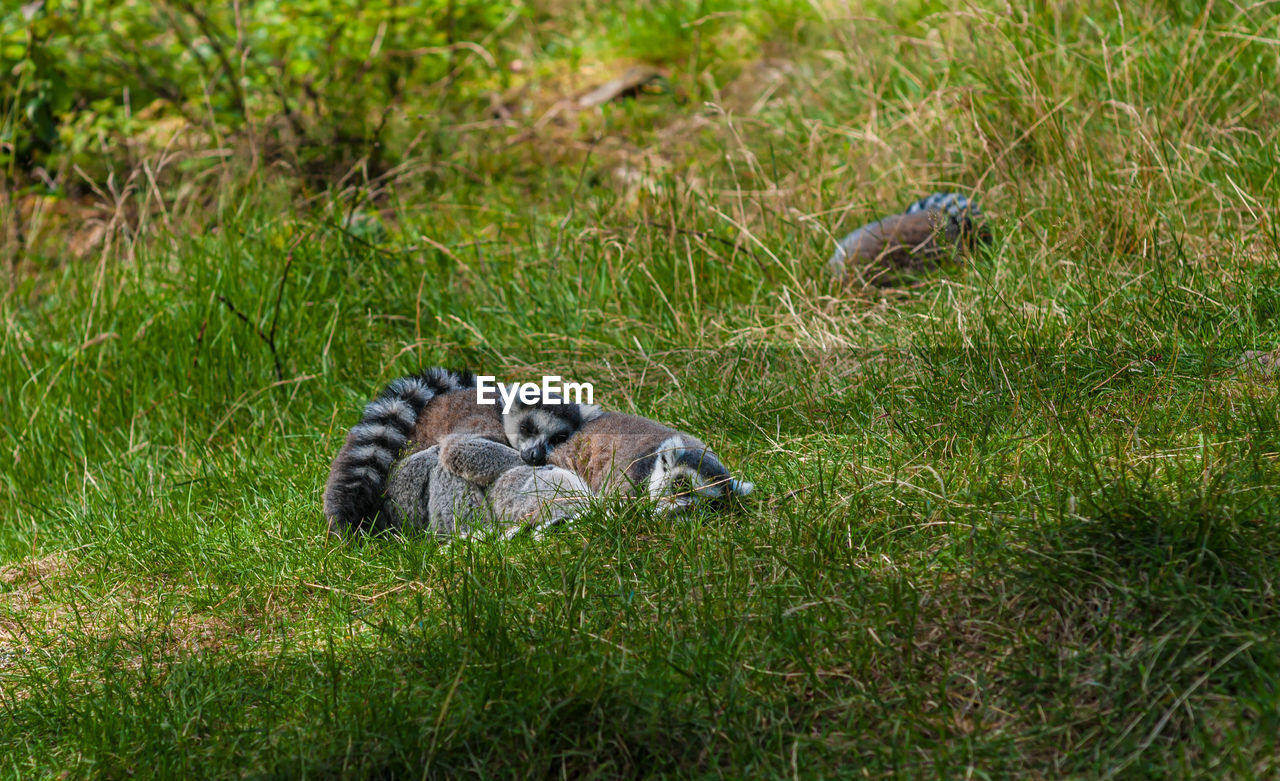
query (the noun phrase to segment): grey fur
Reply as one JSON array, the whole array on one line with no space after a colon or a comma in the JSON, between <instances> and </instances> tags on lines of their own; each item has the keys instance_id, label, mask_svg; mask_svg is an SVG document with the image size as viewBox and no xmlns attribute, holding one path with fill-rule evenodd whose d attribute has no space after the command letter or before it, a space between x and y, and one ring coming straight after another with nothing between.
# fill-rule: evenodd
<instances>
[{"instance_id":1,"label":"grey fur","mask_svg":"<svg viewBox=\"0 0 1280 781\"><path fill-rule=\"evenodd\" d=\"M570 470L549 466L535 467L524 464L516 449L473 435L447 436L439 444L409 456L398 465L390 476L382 515L393 529L420 528L442 537L468 536L481 531L504 530L513 533L528 527L537 530L571 519L586 507L592 493L584 481Z\"/></svg>"},{"instance_id":2,"label":"grey fur","mask_svg":"<svg viewBox=\"0 0 1280 781\"><path fill-rule=\"evenodd\" d=\"M349 432L346 443L333 462L324 497L324 511L333 534L344 534L352 530L380 530L395 523L378 515L389 474L401 455L433 446L449 433L465 433L513 447L528 465L544 465L551 450L568 439L582 423L584 407L555 398L540 398L530 404L517 400L506 414L500 405L480 405L475 395L475 377L469 373L429 368L419 374L394 380L366 407L359 423Z\"/></svg>"},{"instance_id":3,"label":"grey fur","mask_svg":"<svg viewBox=\"0 0 1280 781\"><path fill-rule=\"evenodd\" d=\"M754 490L754 484L733 478L715 454L702 441L682 432L676 432L655 449L652 465L646 478L649 495L657 504L659 511L665 514L675 514L691 508L703 501L718 501L734 496L746 496Z\"/></svg>"},{"instance_id":4,"label":"grey fur","mask_svg":"<svg viewBox=\"0 0 1280 781\"><path fill-rule=\"evenodd\" d=\"M391 466L407 443L421 412L437 395L462 388L474 382L470 375L439 368L431 368L412 376L397 379L388 384L375 400L366 405L359 422L349 431L346 441L333 462L324 495L324 512L329 521L331 533L339 534L366 527L381 528L375 518Z\"/></svg>"}]
</instances>

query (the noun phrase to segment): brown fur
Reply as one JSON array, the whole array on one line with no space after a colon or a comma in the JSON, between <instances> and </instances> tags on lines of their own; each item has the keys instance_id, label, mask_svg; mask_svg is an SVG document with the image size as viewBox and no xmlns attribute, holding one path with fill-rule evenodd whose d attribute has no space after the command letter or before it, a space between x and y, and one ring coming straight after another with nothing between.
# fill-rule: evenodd
<instances>
[{"instance_id":1,"label":"brown fur","mask_svg":"<svg viewBox=\"0 0 1280 781\"><path fill-rule=\"evenodd\" d=\"M616 412L604 412L584 423L569 441L551 453L549 463L572 471L583 477L595 493L613 492L634 493L637 486L643 488L650 468L654 449L671 436L681 435L691 448L705 447L694 438L646 418Z\"/></svg>"},{"instance_id":2,"label":"brown fur","mask_svg":"<svg viewBox=\"0 0 1280 781\"><path fill-rule=\"evenodd\" d=\"M440 443L441 438L451 434L471 435L508 445L501 418L501 408L498 404L480 405L477 401L477 390L472 387L446 393L434 398L421 413L409 441L406 452L416 452Z\"/></svg>"},{"instance_id":3,"label":"brown fur","mask_svg":"<svg viewBox=\"0 0 1280 781\"><path fill-rule=\"evenodd\" d=\"M878 262L888 269L917 269L931 265L954 249L955 237L945 236L946 215L935 210L910 214L893 215L867 227L854 241L844 247L846 255L845 262Z\"/></svg>"}]
</instances>

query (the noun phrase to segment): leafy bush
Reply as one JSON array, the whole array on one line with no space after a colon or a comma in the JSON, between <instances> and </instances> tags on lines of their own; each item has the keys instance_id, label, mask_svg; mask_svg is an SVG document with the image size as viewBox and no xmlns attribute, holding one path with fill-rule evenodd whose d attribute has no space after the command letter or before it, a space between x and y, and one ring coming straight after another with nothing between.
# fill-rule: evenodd
<instances>
[{"instance_id":1,"label":"leafy bush","mask_svg":"<svg viewBox=\"0 0 1280 781\"><path fill-rule=\"evenodd\" d=\"M173 115L216 136L255 128L267 140L283 138L292 143L268 146L269 152L295 148L301 163L341 164L367 154L377 163L389 127L409 90L453 77L476 63L493 60L476 41L510 17L510 8L477 0L361 0L251 1L238 4L200 3L190 0L54 0L36 1L5 17L0 30L0 70L12 77L0 81L0 163L25 169L71 161L91 169L95 161L83 154L87 144L136 129L135 117Z\"/></svg>"}]
</instances>

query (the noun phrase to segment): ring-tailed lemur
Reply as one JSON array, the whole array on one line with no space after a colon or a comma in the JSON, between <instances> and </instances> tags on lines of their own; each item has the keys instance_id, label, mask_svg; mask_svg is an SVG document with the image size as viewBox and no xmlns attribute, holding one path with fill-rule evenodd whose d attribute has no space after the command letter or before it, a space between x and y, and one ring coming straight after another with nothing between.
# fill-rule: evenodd
<instances>
[{"instance_id":1,"label":"ring-tailed lemur","mask_svg":"<svg viewBox=\"0 0 1280 781\"><path fill-rule=\"evenodd\" d=\"M544 528L575 517L590 503L591 490L578 474L556 466L528 466L516 450L504 444L473 435L449 435L439 443L399 461L389 478L382 512L391 529L423 528L438 536L468 536L476 532L503 530L506 537L526 529L531 529L535 535Z\"/></svg>"},{"instance_id":2,"label":"ring-tailed lemur","mask_svg":"<svg viewBox=\"0 0 1280 781\"><path fill-rule=\"evenodd\" d=\"M991 234L981 210L962 194L951 192L937 192L913 202L902 212L862 226L839 241L836 252L827 264L828 271L838 277L845 277L847 261L879 262L881 272L896 269L921 269L933 266L940 260L979 243L990 242Z\"/></svg>"},{"instance_id":3,"label":"ring-tailed lemur","mask_svg":"<svg viewBox=\"0 0 1280 781\"><path fill-rule=\"evenodd\" d=\"M614 492L645 495L657 502L659 510L665 514L675 513L704 501L721 501L733 496L744 496L753 490L753 484L735 479L706 444L692 436L643 417L613 412L592 411L569 441L551 453L550 463L580 474L597 494Z\"/></svg>"},{"instance_id":4,"label":"ring-tailed lemur","mask_svg":"<svg viewBox=\"0 0 1280 781\"><path fill-rule=\"evenodd\" d=\"M499 404L479 404L473 374L434 367L389 383L373 402L368 404L333 462L324 494L324 512L334 535L365 527L382 528L383 522L376 521L390 469L403 452L426 449L450 433L469 434L514 447L528 463L544 464L550 449L567 440L582 422L582 407L559 399L541 399L529 404L518 397L506 413Z\"/></svg>"}]
</instances>

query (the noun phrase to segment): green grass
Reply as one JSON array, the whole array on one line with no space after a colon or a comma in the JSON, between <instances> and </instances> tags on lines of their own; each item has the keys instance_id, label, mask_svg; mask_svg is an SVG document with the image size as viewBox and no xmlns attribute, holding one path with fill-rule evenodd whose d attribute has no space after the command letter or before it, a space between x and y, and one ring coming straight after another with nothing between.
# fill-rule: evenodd
<instances>
[{"instance_id":1,"label":"green grass","mask_svg":"<svg viewBox=\"0 0 1280 781\"><path fill-rule=\"evenodd\" d=\"M81 252L77 220L29 222L25 247L13 247L0 334L0 769L9 776L801 776L1270 776L1280 770L1280 401L1275 378L1236 367L1242 352L1280 346L1280 251L1276 180L1280 19L1266 7L1082 4L1056 11L925 3L885 6L645 2L628 18L610 6L539 4L504 32L503 56L523 56L528 89L507 125L461 125L471 98L425 95L419 108L433 140L411 148L406 124L391 134L406 165L384 177L335 176L329 190L239 157L196 157L94 202L105 232ZM329 462L363 403L389 378L429 364L463 365L520 380L551 373L594 383L599 403L651 416L699 435L758 490L740 511L666 523L641 506L612 503L542 541L329 540L319 501ZM881 288L837 287L818 274L835 236L933 189L973 190L996 226L996 243L964 264ZM666 67L671 88L580 114L547 115L559 97L633 59Z\"/></svg>"}]
</instances>

